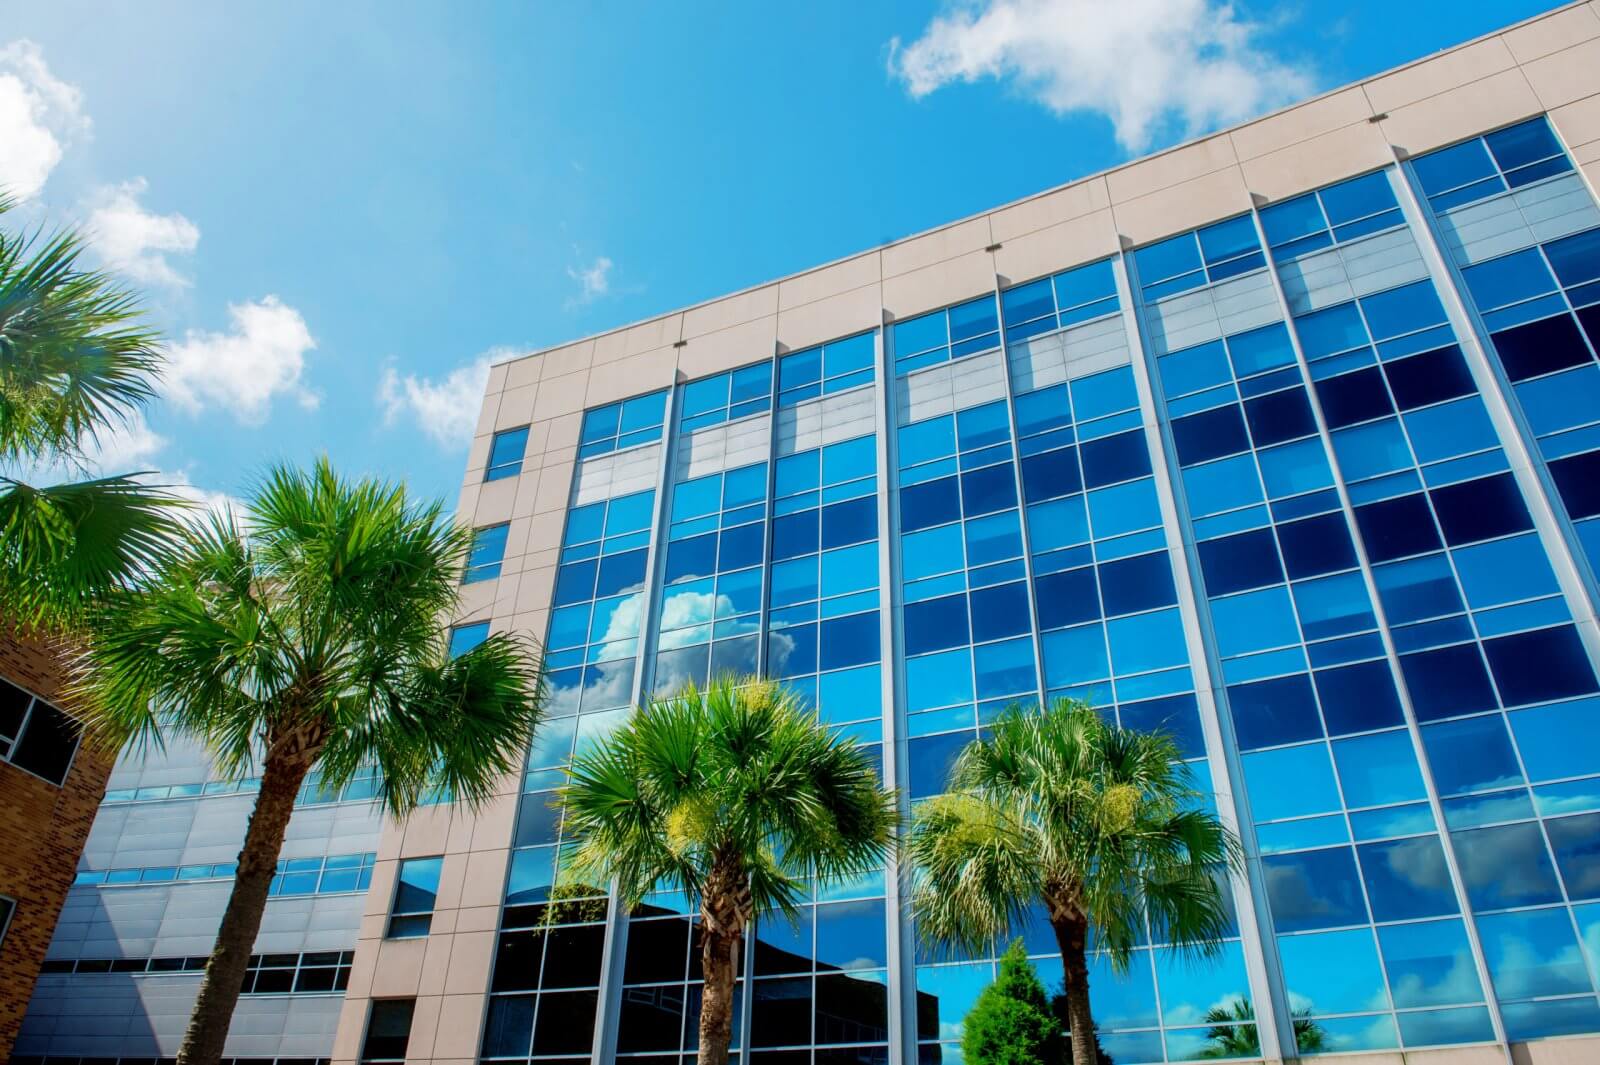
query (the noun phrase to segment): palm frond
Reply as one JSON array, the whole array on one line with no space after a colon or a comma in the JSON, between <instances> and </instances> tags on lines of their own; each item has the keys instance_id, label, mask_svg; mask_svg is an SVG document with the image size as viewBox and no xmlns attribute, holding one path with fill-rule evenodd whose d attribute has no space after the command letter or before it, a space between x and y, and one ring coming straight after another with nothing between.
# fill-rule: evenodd
<instances>
[{"instance_id":1,"label":"palm frond","mask_svg":"<svg viewBox=\"0 0 1600 1065\"><path fill-rule=\"evenodd\" d=\"M40 487L0 477L0 594L10 614L28 625L64 626L82 622L95 600L130 587L153 570L170 551L181 530L180 514L189 504L165 490L129 477L110 478Z\"/></svg>"}]
</instances>

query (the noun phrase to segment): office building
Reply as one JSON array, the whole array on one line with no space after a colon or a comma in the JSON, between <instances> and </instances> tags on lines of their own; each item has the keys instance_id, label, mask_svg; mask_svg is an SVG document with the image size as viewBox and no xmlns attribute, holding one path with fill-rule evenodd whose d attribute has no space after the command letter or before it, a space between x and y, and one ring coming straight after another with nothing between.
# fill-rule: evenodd
<instances>
[{"instance_id":1,"label":"office building","mask_svg":"<svg viewBox=\"0 0 1600 1065\"><path fill-rule=\"evenodd\" d=\"M1168 729L1248 851L1246 869L1229 884L1236 921L1218 959L1195 965L1149 943L1122 976L1097 963L1091 983L1101 1046L1118 1065L1224 1057L1277 1061L1315 1052L1363 1054L1362 1063L1581 1062L1600 1058L1600 583L1600 205L1600 4L1578 3L1246 124L900 242L694 307L493 367L459 509L478 531L454 639L462 647L494 630L524 631L546 644L552 713L522 772L476 815L445 805L383 828L341 999L333 1061L690 1064L699 996L692 906L666 893L627 914L602 892L554 891L563 829L550 801L571 751L613 730L640 698L725 671L767 673L805 693L823 720L868 747L909 806L941 790L950 759L1006 704L1084 698L1127 727ZM919 946L896 868L810 898L798 923L766 922L744 962L737 1040L746 1065L958 1062L961 1018L995 971L993 958L937 958ZM1060 980L1049 935L1022 928L1046 983ZM78 964L51 995L78 996L109 976ZM70 1055L59 1018L26 1052ZM146 970L125 978L136 987L194 979ZM98 904L126 887L86 886Z\"/></svg>"}]
</instances>

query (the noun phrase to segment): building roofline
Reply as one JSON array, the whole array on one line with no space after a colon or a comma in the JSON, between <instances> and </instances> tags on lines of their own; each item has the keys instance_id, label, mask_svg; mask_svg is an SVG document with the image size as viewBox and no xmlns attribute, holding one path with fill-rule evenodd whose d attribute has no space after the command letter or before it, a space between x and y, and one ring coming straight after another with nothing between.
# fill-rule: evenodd
<instances>
[{"instance_id":1,"label":"building roofline","mask_svg":"<svg viewBox=\"0 0 1600 1065\"><path fill-rule=\"evenodd\" d=\"M521 361L618 333L825 270L833 266L921 239L1094 180L1102 179L1123 170L1272 119L1337 94L1384 78L1543 20L1566 10L1585 6L1591 0L1570 0L1556 7L1364 77L1325 90L1233 125L1205 133L1155 151L1029 194L889 241L868 247L775 278L771 278L672 309L491 362L495 366Z\"/></svg>"}]
</instances>

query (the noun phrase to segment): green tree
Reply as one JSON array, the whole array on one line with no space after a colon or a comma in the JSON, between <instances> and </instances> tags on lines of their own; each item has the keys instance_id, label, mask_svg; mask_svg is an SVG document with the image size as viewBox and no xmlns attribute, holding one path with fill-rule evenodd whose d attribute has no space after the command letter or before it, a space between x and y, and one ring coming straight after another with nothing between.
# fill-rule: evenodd
<instances>
[{"instance_id":1,"label":"green tree","mask_svg":"<svg viewBox=\"0 0 1600 1065\"><path fill-rule=\"evenodd\" d=\"M1088 705L1062 700L1046 711L1008 710L984 737L965 748L953 767L949 792L921 803L914 820L907 851L918 873L912 902L920 934L933 944L951 943L977 953L1023 923L1031 905L1042 904L1061 950L1073 1062L1094 1065L1097 1054L1088 983L1087 955L1091 941L1120 969L1126 967L1147 915L1157 939L1196 956L1214 955L1230 926L1229 912L1215 870L1239 862L1239 843L1203 806L1203 797L1169 736L1108 726Z\"/></svg>"},{"instance_id":2,"label":"green tree","mask_svg":"<svg viewBox=\"0 0 1600 1065\"><path fill-rule=\"evenodd\" d=\"M699 1027L699 1065L726 1065L731 1037L734 985L747 927L758 914L793 914L808 889L807 876L822 884L853 878L879 868L887 857L897 820L895 796L880 786L874 765L852 740L832 733L789 690L769 681L720 677L703 692L691 688L641 707L624 727L573 761L562 797L567 829L579 842L565 874L588 883L616 882L624 905L633 906L658 885L672 887L699 901L705 983Z\"/></svg>"},{"instance_id":3,"label":"green tree","mask_svg":"<svg viewBox=\"0 0 1600 1065\"><path fill-rule=\"evenodd\" d=\"M136 297L102 273L82 267L83 239L73 231L17 233L0 230L0 600L9 623L58 630L82 624L91 605L110 590L127 587L158 558L176 535L178 499L134 476L89 477L87 454L110 433L129 422L152 397L163 362L157 334L144 325ZM42 486L32 483L53 473L67 480ZM15 205L0 193L0 215Z\"/></svg>"},{"instance_id":4,"label":"green tree","mask_svg":"<svg viewBox=\"0 0 1600 1065\"><path fill-rule=\"evenodd\" d=\"M236 877L178 1059L184 1065L214 1065L219 1061L298 790L313 767L328 788L339 788L372 763L381 771L381 799L394 816L405 816L433 788L442 787L473 806L489 798L496 780L518 769L542 709L540 677L531 648L519 638L499 634L452 660L440 621L455 609L469 535L435 504L412 502L402 485L340 480L324 458L310 471L273 468L239 522L229 512L187 529L177 550L154 565L144 588L111 596L98 617L84 660L91 728L119 742L157 742L166 728L187 733L205 742L223 773L236 778L259 772L261 783L239 858Z\"/></svg>"},{"instance_id":5,"label":"green tree","mask_svg":"<svg viewBox=\"0 0 1600 1065\"><path fill-rule=\"evenodd\" d=\"M983 990L964 1020L962 1042L963 1059L969 1065L1063 1065L1062 1022L1051 1007L1044 988L1027 956L1021 940L1016 939L1001 958L999 977Z\"/></svg>"}]
</instances>

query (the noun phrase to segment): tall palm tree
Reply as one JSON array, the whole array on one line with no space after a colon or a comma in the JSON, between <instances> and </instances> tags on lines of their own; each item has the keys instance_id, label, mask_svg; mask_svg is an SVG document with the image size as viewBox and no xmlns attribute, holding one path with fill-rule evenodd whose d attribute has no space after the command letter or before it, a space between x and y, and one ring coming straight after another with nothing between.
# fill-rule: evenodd
<instances>
[{"instance_id":1,"label":"tall palm tree","mask_svg":"<svg viewBox=\"0 0 1600 1065\"><path fill-rule=\"evenodd\" d=\"M926 800L916 811L907 851L917 872L912 904L919 932L927 941L981 952L1026 920L1031 905L1042 903L1063 957L1067 1016L1075 1065L1093 1065L1097 1059L1086 962L1091 943L1124 969L1148 916L1155 941L1201 956L1215 954L1229 926L1229 912L1213 871L1240 862L1238 841L1200 805L1202 798L1170 737L1109 726L1087 704L1063 701L1044 711L1010 710L1000 716L987 736L965 747L953 767L949 793Z\"/></svg>"},{"instance_id":2,"label":"tall palm tree","mask_svg":"<svg viewBox=\"0 0 1600 1065\"><path fill-rule=\"evenodd\" d=\"M137 299L104 274L82 267L83 239L73 231L16 233L0 230L0 596L7 622L29 628L64 629L83 621L85 609L108 591L127 586L158 557L176 533L176 498L131 476L88 477L86 453L107 434L130 421L152 397L163 361L157 334L143 325ZM43 486L30 483L53 474L71 479ZM0 215L15 205L0 193Z\"/></svg>"},{"instance_id":3,"label":"tall palm tree","mask_svg":"<svg viewBox=\"0 0 1600 1065\"><path fill-rule=\"evenodd\" d=\"M178 1060L183 1065L214 1065L219 1061L298 790L313 767L326 787L339 788L374 762L381 772L381 798L390 813L404 817L436 786L475 806L488 798L497 779L517 769L541 713L540 677L529 646L502 634L451 660L441 622L455 607L469 535L435 504L417 504L397 485L340 480L324 458L310 471L273 468L240 522L227 512L187 530L179 549L155 565L145 588L113 597L101 610L85 656L90 730L120 743L158 741L166 728L197 736L231 778L259 774L260 786L238 861L236 877Z\"/></svg>"},{"instance_id":4,"label":"tall palm tree","mask_svg":"<svg viewBox=\"0 0 1600 1065\"><path fill-rule=\"evenodd\" d=\"M657 886L669 886L699 899L705 984L699 1026L699 1065L726 1065L732 1034L734 982L746 930L753 917L769 913L794 914L810 875L819 885L859 876L880 867L888 854L897 818L894 794L881 787L874 766L852 740L830 733L791 691L767 680L719 678L702 693L691 687L674 696L650 702L608 739L573 760L561 798L568 832L578 840L570 874L593 883L616 882L624 905L633 906Z\"/></svg>"}]
</instances>

